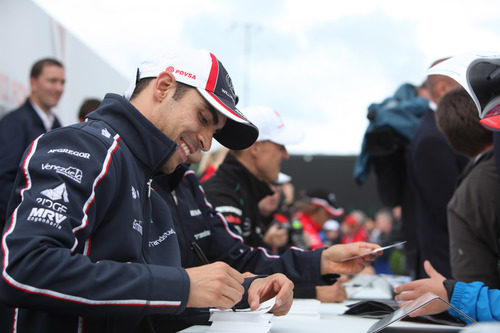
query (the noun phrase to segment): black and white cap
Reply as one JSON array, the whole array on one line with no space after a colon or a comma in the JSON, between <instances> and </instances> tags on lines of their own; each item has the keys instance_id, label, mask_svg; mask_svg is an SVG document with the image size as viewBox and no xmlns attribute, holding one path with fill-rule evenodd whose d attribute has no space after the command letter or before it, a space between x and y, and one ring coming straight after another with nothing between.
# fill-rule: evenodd
<instances>
[{"instance_id":1,"label":"black and white cap","mask_svg":"<svg viewBox=\"0 0 500 333\"><path fill-rule=\"evenodd\" d=\"M205 50L191 50L173 50L162 56L143 61L137 71L136 79L125 93L125 97L129 99L133 92L136 84L140 79L153 77L157 77L161 72L166 71L172 73L177 81L193 87L217 110L227 118L226 124L221 130L214 134L214 138L227 148L234 149L245 149L256 141L258 134L258 130L236 107L237 98L232 84L232 80L220 61L211 53Z\"/></svg>"}]
</instances>

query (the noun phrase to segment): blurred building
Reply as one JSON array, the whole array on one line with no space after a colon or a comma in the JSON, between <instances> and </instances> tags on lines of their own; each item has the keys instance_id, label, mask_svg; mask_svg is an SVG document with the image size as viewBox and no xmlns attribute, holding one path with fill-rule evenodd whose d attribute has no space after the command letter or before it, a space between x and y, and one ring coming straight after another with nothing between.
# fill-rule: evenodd
<instances>
[{"instance_id":1,"label":"blurred building","mask_svg":"<svg viewBox=\"0 0 500 333\"><path fill-rule=\"evenodd\" d=\"M123 93L127 89L130 78L126 78L101 58L87 46L52 18L43 10L30 0L0 0L0 43L2 51L0 53L0 117L7 112L23 103L29 92L29 72L33 63L38 60L45 57L53 57L63 62L66 70L66 85L64 94L56 110L57 114L63 125L67 125L77 121L78 108L85 98L92 97L102 99L107 92Z\"/></svg>"}]
</instances>

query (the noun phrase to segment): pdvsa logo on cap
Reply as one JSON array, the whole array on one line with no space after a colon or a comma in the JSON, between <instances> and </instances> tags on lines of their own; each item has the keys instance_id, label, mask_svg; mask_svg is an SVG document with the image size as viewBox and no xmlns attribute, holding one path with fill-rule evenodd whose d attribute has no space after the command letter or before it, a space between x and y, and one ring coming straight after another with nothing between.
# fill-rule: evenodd
<instances>
[{"instance_id":1,"label":"pdvsa logo on cap","mask_svg":"<svg viewBox=\"0 0 500 333\"><path fill-rule=\"evenodd\" d=\"M196 74L194 74L178 69L176 69L172 66L168 66L165 70L165 71L183 76L190 79L196 80Z\"/></svg>"},{"instance_id":2,"label":"pdvsa logo on cap","mask_svg":"<svg viewBox=\"0 0 500 333\"><path fill-rule=\"evenodd\" d=\"M188 78L191 79L196 80L196 75L191 73L187 72L177 69L176 69L174 73Z\"/></svg>"}]
</instances>

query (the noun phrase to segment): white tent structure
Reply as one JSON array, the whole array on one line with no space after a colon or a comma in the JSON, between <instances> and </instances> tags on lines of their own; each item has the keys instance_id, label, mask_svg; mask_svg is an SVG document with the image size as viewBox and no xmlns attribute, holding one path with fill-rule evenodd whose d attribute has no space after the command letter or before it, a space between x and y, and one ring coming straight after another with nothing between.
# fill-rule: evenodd
<instances>
[{"instance_id":1,"label":"white tent structure","mask_svg":"<svg viewBox=\"0 0 500 333\"><path fill-rule=\"evenodd\" d=\"M123 93L127 89L129 82L132 78L125 78L95 53L30 0L0 0L0 117L8 111L22 104L29 93L29 74L32 64L39 59L46 57L53 57L63 62L66 70L66 81L65 90L56 112L63 125L67 125L76 122L78 110L84 99L91 97L102 99L107 92Z\"/></svg>"}]
</instances>

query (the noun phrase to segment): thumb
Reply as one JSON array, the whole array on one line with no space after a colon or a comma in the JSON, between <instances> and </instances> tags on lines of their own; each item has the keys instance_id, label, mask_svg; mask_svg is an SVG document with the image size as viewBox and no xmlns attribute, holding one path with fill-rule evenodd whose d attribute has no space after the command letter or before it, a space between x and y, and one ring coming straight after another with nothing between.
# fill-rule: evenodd
<instances>
[{"instance_id":1,"label":"thumb","mask_svg":"<svg viewBox=\"0 0 500 333\"><path fill-rule=\"evenodd\" d=\"M424 263L424 267L425 271L430 278L438 277L442 277L442 275L434 269L429 260L425 260Z\"/></svg>"},{"instance_id":2,"label":"thumb","mask_svg":"<svg viewBox=\"0 0 500 333\"><path fill-rule=\"evenodd\" d=\"M248 298L248 303L250 306L251 311L253 311L257 309L260 303L260 298L258 294L256 293L249 293Z\"/></svg>"}]
</instances>

